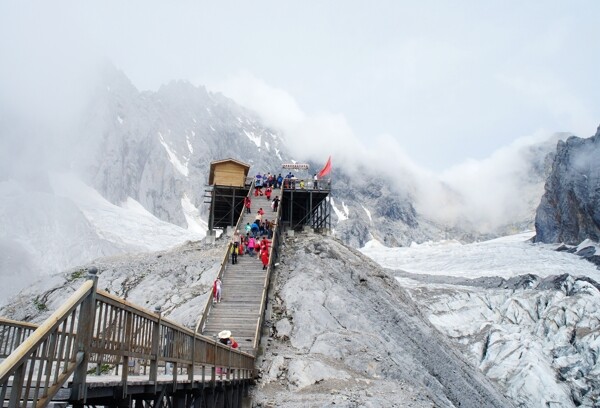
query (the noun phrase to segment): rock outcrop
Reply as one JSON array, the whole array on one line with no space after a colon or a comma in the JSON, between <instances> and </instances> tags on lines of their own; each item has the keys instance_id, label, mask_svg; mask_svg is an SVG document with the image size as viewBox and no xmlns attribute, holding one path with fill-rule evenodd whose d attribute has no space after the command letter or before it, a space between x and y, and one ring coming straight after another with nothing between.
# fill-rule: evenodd
<instances>
[{"instance_id":1,"label":"rock outcrop","mask_svg":"<svg viewBox=\"0 0 600 408\"><path fill-rule=\"evenodd\" d=\"M496 390L494 385L464 359L430 324L405 290L400 286L391 273L334 238L311 234L301 234L287 240L274 280L266 321L271 337L263 337L264 354L258 360L262 377L252 394L255 406L265 407L272 406L301 407L309 406L376 407L431 407L510 407L511 403Z\"/></svg>"},{"instance_id":2,"label":"rock outcrop","mask_svg":"<svg viewBox=\"0 0 600 408\"><path fill-rule=\"evenodd\" d=\"M556 154L551 173L546 183L545 192L538 208L535 221L536 233L536 242L578 244L588 238L597 242L600 238L600 126L595 136L585 139L577 137L570 137L565 142L559 141Z\"/></svg>"}]
</instances>

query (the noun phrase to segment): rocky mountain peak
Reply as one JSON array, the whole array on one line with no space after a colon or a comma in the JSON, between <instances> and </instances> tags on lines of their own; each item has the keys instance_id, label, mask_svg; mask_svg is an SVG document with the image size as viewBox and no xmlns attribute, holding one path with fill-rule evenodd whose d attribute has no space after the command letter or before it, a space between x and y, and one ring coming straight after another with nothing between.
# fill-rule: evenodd
<instances>
[{"instance_id":1,"label":"rocky mountain peak","mask_svg":"<svg viewBox=\"0 0 600 408\"><path fill-rule=\"evenodd\" d=\"M597 133L592 137L586 139L573 136L564 141L559 141L551 173L545 185L545 192L537 211L535 223L537 233L536 242L555 243L562 242L573 245L577 244L586 239L600 240L600 126Z\"/></svg>"}]
</instances>

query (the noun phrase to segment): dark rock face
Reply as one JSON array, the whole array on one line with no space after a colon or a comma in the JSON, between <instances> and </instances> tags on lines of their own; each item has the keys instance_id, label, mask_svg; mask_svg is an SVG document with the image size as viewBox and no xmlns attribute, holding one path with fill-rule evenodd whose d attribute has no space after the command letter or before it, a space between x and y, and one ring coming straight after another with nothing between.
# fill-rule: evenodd
<instances>
[{"instance_id":1,"label":"dark rock face","mask_svg":"<svg viewBox=\"0 0 600 408\"><path fill-rule=\"evenodd\" d=\"M552 167L552 171L545 185L545 192L537 211L535 223L536 231L536 242L577 244L586 239L600 240L600 127L595 136L587 139L571 137L565 142L559 141L557 148L557 153Z\"/></svg>"}]
</instances>

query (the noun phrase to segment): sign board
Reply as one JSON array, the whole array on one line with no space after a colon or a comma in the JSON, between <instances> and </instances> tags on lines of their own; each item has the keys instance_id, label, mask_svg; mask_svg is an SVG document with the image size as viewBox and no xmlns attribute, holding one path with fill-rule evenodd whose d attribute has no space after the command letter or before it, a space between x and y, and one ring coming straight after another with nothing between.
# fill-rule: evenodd
<instances>
[{"instance_id":1,"label":"sign board","mask_svg":"<svg viewBox=\"0 0 600 408\"><path fill-rule=\"evenodd\" d=\"M282 163L282 168L287 169L307 169L309 168L309 164L291 163L284 163L283 165Z\"/></svg>"}]
</instances>

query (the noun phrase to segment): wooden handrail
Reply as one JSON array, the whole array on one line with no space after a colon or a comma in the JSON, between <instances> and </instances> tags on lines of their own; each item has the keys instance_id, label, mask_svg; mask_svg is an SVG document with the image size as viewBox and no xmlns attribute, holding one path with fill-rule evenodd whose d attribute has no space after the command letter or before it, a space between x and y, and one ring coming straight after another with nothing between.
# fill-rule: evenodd
<instances>
[{"instance_id":1,"label":"wooden handrail","mask_svg":"<svg viewBox=\"0 0 600 408\"><path fill-rule=\"evenodd\" d=\"M254 367L254 355L225 346L213 339L198 334L194 331L129 302L103 291L96 292L95 288L97 279L94 273L93 279L87 281L0 364L0 403L7 397L9 407L21 406L31 399L33 407L45 407L72 374L71 401L85 401L87 392L86 381L89 363L107 362L122 370L122 389L125 396L127 392L129 360L134 359L151 364L148 381L156 383L158 362L173 363L173 383L177 382L178 367L187 369L188 378L193 378L194 366L199 365L205 367L226 366L244 373L242 379L251 380ZM2 319L8 325L33 329L34 325ZM206 352L214 349L214 353Z\"/></svg>"},{"instance_id":2,"label":"wooden handrail","mask_svg":"<svg viewBox=\"0 0 600 408\"><path fill-rule=\"evenodd\" d=\"M4 358L11 354L16 348L36 330L40 326L27 322L20 322L0 317L0 358Z\"/></svg>"},{"instance_id":3,"label":"wooden handrail","mask_svg":"<svg viewBox=\"0 0 600 408\"><path fill-rule=\"evenodd\" d=\"M267 296L270 279L270 276L274 262L273 254L277 247L280 239L281 229L281 221L280 223L282 205L279 205L277 210L275 230L273 232L272 241L269 253L269 263L263 286L261 301L261 308L258 321L256 326L253 346L253 350L257 351L260 338L260 334L266 306ZM283 197L283 185L279 195Z\"/></svg>"},{"instance_id":4,"label":"wooden handrail","mask_svg":"<svg viewBox=\"0 0 600 408\"><path fill-rule=\"evenodd\" d=\"M49 334L59 326L63 318L73 311L83 300L90 292L93 287L93 281L86 281L79 289L75 291L67 301L62 305L43 323L9 356L0 364L0 383L3 383L32 352L35 348L47 338Z\"/></svg>"},{"instance_id":5,"label":"wooden handrail","mask_svg":"<svg viewBox=\"0 0 600 408\"><path fill-rule=\"evenodd\" d=\"M38 325L33 323L21 321L17 321L1 317L0 318L0 325L4 326L17 327L32 329L36 329L40 326Z\"/></svg>"}]
</instances>

